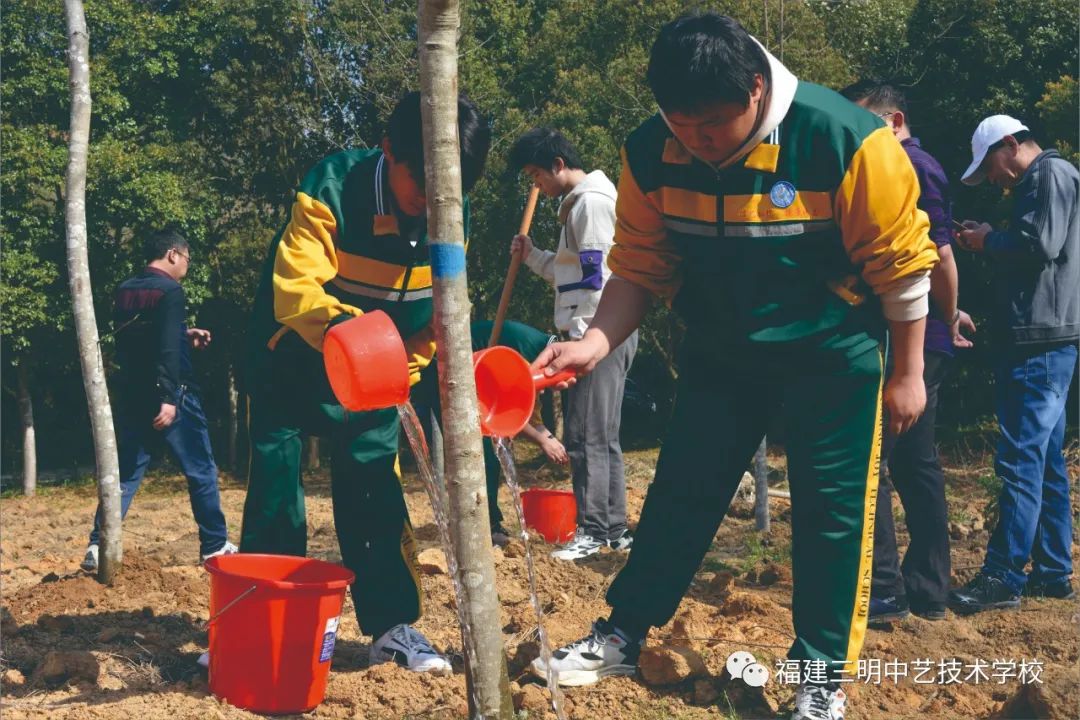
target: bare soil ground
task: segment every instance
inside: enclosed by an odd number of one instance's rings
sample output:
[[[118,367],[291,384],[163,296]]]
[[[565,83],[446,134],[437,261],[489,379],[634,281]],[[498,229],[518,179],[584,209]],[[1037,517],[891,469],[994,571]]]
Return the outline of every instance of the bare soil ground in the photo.
[[[137,718],[146,720],[257,717],[216,700],[195,660],[207,644],[208,575],[197,565],[198,542],[181,476],[162,470],[143,486],[125,525],[125,565],[117,584],[106,588],[78,570],[95,498],[92,484],[44,491],[37,497],[2,500],[0,707],[4,718]],[[745,507],[726,519],[674,622],[651,634],[648,645],[664,649],[650,657],[650,673],[568,691],[569,718],[617,720],[783,717],[790,709],[794,687],[775,678],[776,664],[792,641],[789,513],[786,499],[773,499],[773,533],[762,542]],[[908,664],[932,662],[934,671],[921,679],[859,680],[848,686],[850,720],[909,718],[1075,718],[1080,710],[1080,606],[1077,601],[1026,600],[1020,612],[995,612],[932,623],[916,618],[868,632],[862,658]],[[415,675],[390,665],[367,667],[370,638],[362,637],[347,599],[325,702],[305,717],[459,719],[467,714],[460,642],[448,576],[425,575],[426,611],[418,626],[440,648],[455,655],[457,672],[449,679]],[[557,646],[582,636],[592,620],[607,613],[603,593],[626,558],[609,550],[577,564],[553,561],[543,543],[533,543],[550,638]],[[527,670],[537,648],[524,564],[519,551],[495,551],[505,644],[520,718],[545,718],[546,691]],[[955,583],[968,580],[979,567],[992,518],[994,490],[985,452],[948,459]],[[311,555],[338,561],[326,471],[315,471],[306,480]],[[654,469],[656,451],[627,453],[630,517],[636,520]],[[414,475],[406,474],[406,492],[421,550],[439,545],[424,491]],[[736,650],[748,650],[775,675],[758,691],[726,676],[725,659]],[[567,486],[566,477],[520,447],[523,482],[536,486]],[[221,495],[234,539],[238,534],[245,488],[226,474]],[[1016,673],[993,675],[1010,660],[1042,663],[1037,682],[1021,682]],[[959,681],[939,674],[942,663],[963,667],[962,679],[982,660],[989,679]],[[783,484],[783,458],[770,456],[775,484]],[[504,487],[503,510],[511,509]]]

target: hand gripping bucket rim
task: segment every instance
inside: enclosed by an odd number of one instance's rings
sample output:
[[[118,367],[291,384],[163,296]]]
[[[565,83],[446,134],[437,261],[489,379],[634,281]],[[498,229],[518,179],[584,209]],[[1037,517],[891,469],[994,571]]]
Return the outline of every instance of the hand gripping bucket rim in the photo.
[[[210,692],[237,707],[266,714],[302,713],[320,705],[324,696],[346,588],[355,581],[355,574],[343,567],[316,559],[283,555],[237,554],[211,558],[204,564],[211,577],[209,636]]]

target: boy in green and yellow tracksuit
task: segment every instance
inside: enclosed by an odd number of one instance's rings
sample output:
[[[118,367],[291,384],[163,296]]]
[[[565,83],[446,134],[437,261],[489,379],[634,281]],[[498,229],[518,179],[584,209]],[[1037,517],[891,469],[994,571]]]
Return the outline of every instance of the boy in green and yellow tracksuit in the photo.
[[[796,637],[788,656],[826,670],[807,674],[797,691],[794,719],[842,719],[845,696],[839,682],[854,670],[865,632],[870,592],[873,527],[882,409],[898,433],[913,423],[926,401],[922,378],[922,343],[930,271],[938,260],[925,214],[916,209],[917,179],[901,146],[880,119],[822,87],[798,80],[728,16],[706,14],[679,18],[662,29],[653,47],[647,76],[661,110],[627,138],[619,183],[615,243],[609,261],[613,274],[589,330],[580,341],[551,345],[534,364],[550,373],[569,367],[585,373],[640,324],[654,296],[668,303],[686,322],[676,403],[627,564],[607,592],[612,614],[583,639],[553,653],[560,684],[586,684],[612,674],[632,674],[646,633],[670,620],[711,543],[746,467],[773,417],[783,417],[792,498],[793,622]],[[887,326],[894,345],[896,369],[882,397],[882,356]]]
[[[322,436],[332,442],[331,481],[334,517],[343,563],[358,576],[351,590],[361,631],[373,637],[371,664],[394,660],[412,670],[449,673],[450,665],[411,624],[421,615],[421,591],[415,563],[415,544],[401,485],[397,456],[400,429],[395,409],[356,413],[345,410],[334,396],[326,376],[321,352],[324,333],[335,323],[378,309],[389,314],[404,341],[409,359],[410,385],[415,385],[434,357],[432,279],[427,246],[422,138],[419,93],[406,94],[390,115],[381,149],[342,151],[323,160],[306,175],[297,192],[289,221],[272,241],[252,311],[250,374],[252,463],[241,538],[240,552],[305,555],[307,534],[300,466],[302,433]],[[481,175],[491,133],[473,104],[461,96],[458,109],[463,189],[467,192]],[[464,206],[466,234],[470,212],[467,199]]]

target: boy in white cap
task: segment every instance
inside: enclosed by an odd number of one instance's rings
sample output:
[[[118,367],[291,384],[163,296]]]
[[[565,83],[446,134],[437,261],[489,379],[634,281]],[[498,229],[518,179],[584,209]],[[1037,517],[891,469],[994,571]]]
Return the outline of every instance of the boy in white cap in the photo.
[[[1072,598],[1070,483],[1063,454],[1067,395],[1077,361],[1077,342],[1080,337],[1080,229],[1077,203],[1080,173],[1054,149],[1042,150],[1023,123],[1007,115],[994,115],[981,122],[972,138],[973,160],[961,180],[972,186],[985,180],[1012,191],[1013,205],[1008,230],[994,230],[989,224],[966,221],[956,240],[964,249],[989,255],[997,272],[994,317],[996,401],[1000,432],[994,468],[1002,483],[999,520],[989,542],[982,570],[970,583],[951,592],[950,603],[956,612],[972,613],[997,608],[1018,608],[1021,594],[1031,597]],[[1033,564],[1030,574],[1024,572],[1029,558]]]

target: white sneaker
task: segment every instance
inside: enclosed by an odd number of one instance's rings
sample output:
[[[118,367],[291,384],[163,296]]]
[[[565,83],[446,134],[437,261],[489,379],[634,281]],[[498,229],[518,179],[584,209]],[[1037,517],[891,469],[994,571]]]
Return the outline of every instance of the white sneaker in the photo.
[[[580,528],[578,528],[573,538],[559,549],[552,552],[551,557],[561,560],[577,560],[598,553],[601,548],[605,546],[606,542],[595,539]]]
[[[838,683],[819,684],[803,683],[797,689],[795,699],[795,709],[790,720],[843,720],[845,713],[846,694]]]
[[[552,652],[552,666],[558,685],[572,687],[592,684],[607,676],[614,675],[633,675],[636,671],[638,658],[643,641],[634,641],[605,620],[598,620],[593,624],[590,635]],[[533,671],[541,678],[547,678],[547,667],[541,656],[532,662]]]
[[[212,557],[234,554],[238,552],[238,547],[230,542],[226,541],[222,547],[211,553],[202,555],[201,559],[204,563]]]
[[[633,544],[634,538],[629,529],[624,529],[620,535],[613,539],[609,539],[607,542],[608,547],[616,551],[628,551]]]
[[[99,544],[90,544],[87,548],[85,555],[80,565],[81,569],[89,573],[97,572],[99,564]]]
[[[399,624],[386,632],[372,644],[369,659],[369,666],[393,661],[413,672],[423,672],[441,675],[452,675],[452,667],[447,658],[437,653],[428,640],[417,630],[407,624]]]

